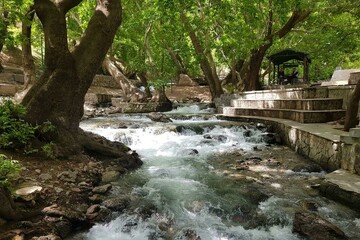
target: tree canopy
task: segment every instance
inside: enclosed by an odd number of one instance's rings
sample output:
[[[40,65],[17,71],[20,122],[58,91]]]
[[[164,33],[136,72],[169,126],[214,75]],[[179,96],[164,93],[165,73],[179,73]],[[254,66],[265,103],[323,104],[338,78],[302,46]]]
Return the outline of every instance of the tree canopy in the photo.
[[[238,71],[243,82],[251,78],[252,73],[248,71],[255,64],[250,57],[263,48],[265,56],[286,48],[296,49],[309,53],[313,63],[310,69],[310,79],[314,81],[327,79],[337,65],[346,68],[358,67],[360,63],[359,12],[359,3],[355,1],[316,1],[300,0],[278,1],[273,0],[245,1],[228,0],[224,1],[211,0],[201,1],[136,1],[123,0],[123,23],[117,32],[109,53],[122,62],[127,73],[146,73],[149,81],[162,82],[173,81],[181,71],[195,77],[204,75],[204,66],[200,62],[206,58],[213,72],[222,77],[238,64],[242,64]],[[19,26],[33,1],[29,0],[3,1],[1,8],[1,43],[8,47],[19,46],[23,40]],[[80,1],[79,5],[67,13],[67,36],[70,48],[76,46],[84,32],[97,2],[93,1]],[[35,52],[40,56],[44,56],[44,43],[42,30],[39,21],[35,19],[31,41]],[[256,76],[267,70],[268,64],[265,57],[261,56],[259,68],[253,70]],[[197,47],[191,37],[190,29],[196,37]]]

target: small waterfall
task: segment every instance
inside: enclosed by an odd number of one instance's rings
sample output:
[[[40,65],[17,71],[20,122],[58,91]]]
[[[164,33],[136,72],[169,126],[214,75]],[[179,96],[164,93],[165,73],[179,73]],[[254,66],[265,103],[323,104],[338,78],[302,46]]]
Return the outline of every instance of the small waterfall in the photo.
[[[299,202],[304,199],[311,199],[320,205],[319,213],[333,220],[352,234],[358,234],[353,229],[359,226],[360,222],[355,213],[334,203],[330,207],[328,201],[316,195],[309,190],[310,180],[320,178],[324,173],[297,174],[284,166],[279,167],[270,159],[286,160],[290,162],[304,161],[302,158],[284,146],[269,146],[262,141],[263,131],[252,126],[222,121],[212,118],[191,117],[186,120],[175,120],[171,123],[151,123],[145,116],[118,115],[114,117],[89,120],[81,124],[81,128],[104,136],[111,140],[121,141],[138,152],[144,162],[143,168],[122,177],[115,185],[122,190],[124,185],[133,200],[131,208],[116,217],[109,223],[97,224],[86,233],[78,235],[75,239],[108,239],[194,239],[198,238],[206,240],[215,239],[230,240],[234,239],[257,240],[297,240],[302,238],[292,232],[292,219],[295,211],[301,207]],[[237,164],[249,162],[249,166],[241,165],[246,170],[236,170]],[[144,218],[141,213],[150,209],[153,213]],[[190,107],[197,112],[201,110]],[[118,191],[112,191],[115,196]],[[273,155],[276,150],[279,154]]]

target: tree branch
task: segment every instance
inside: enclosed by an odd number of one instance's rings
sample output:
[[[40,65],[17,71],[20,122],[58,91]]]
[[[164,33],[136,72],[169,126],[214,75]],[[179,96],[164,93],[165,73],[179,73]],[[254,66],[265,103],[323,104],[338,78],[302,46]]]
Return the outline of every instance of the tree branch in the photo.
[[[121,22],[122,12],[121,0],[98,0],[94,15],[89,22],[88,26],[78,46],[74,49],[73,54],[76,60],[76,66],[78,70],[79,76],[82,79],[86,79],[86,84],[91,85],[92,77],[99,68],[107,52],[111,45],[117,30]]]
[[[63,0],[58,3],[58,4],[60,8],[61,8],[64,13],[66,13],[71,9],[75,7],[80,4],[83,0]]]

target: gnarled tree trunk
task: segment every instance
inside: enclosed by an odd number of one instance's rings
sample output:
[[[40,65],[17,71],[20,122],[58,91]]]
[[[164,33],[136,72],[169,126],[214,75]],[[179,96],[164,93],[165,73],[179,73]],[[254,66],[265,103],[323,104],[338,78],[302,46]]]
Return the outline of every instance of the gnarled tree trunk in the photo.
[[[5,189],[0,187],[0,201],[1,205],[0,210],[0,217],[7,220],[18,220],[22,218],[22,214],[20,214],[14,203],[8,190]]]
[[[118,68],[110,59],[109,57],[105,57],[104,61],[103,62],[103,66],[110,74],[115,80],[119,81],[120,84],[124,94],[128,101],[133,102],[141,102],[145,100],[147,96],[145,92],[141,92],[136,86],[129,81],[129,80]]]
[[[20,91],[15,94],[15,99],[17,102],[21,102],[24,97],[29,90],[33,85],[36,77],[34,60],[32,55],[31,38],[31,28],[33,19],[35,14],[35,10],[33,4],[25,16],[27,20],[22,22],[22,34],[24,38],[22,44],[22,61],[24,76],[24,88]]]
[[[100,67],[108,50],[111,45],[117,29],[121,22],[122,9],[120,0],[98,0],[95,11],[79,44],[70,52],[67,41],[66,14],[70,9],[78,5],[82,0],[35,0],[34,5],[36,13],[42,23],[45,39],[45,69],[43,75],[35,83],[21,102],[27,107],[26,121],[39,124],[50,120],[56,127],[56,133],[49,137],[57,146],[57,156],[65,157],[81,153],[85,149],[89,151],[93,148],[97,150],[103,149],[107,154],[116,157],[124,156],[124,148],[115,146],[118,151],[112,150],[107,141],[100,139],[92,143],[93,136],[85,133],[78,127],[83,114],[84,97],[97,71]],[[100,147],[103,142],[104,147]]]
[[[220,97],[220,95],[224,93],[218,76],[216,72],[216,69],[214,61],[210,51],[207,50],[203,48],[198,37],[197,37],[196,33],[192,28],[187,18],[185,13],[183,12],[181,15],[181,20],[185,27],[188,32],[189,36],[194,47],[195,51],[198,56],[200,60],[200,65],[202,70],[209,85],[211,95],[213,100],[218,97]]]
[[[261,88],[260,80],[259,76],[260,76],[261,65],[268,49],[271,47],[275,38],[279,38],[280,39],[284,37],[298,24],[306,19],[310,15],[310,11],[300,10],[295,10],[287,21],[285,25],[277,31],[273,31],[273,13],[270,7],[269,15],[268,16],[267,33],[263,40],[263,44],[256,49],[252,49],[250,57],[247,64],[243,64],[247,69],[244,75],[245,83],[245,90],[249,91],[253,90],[257,90]],[[273,6],[272,5],[272,0],[269,0],[269,6]]]
[[[0,22],[1,20],[0,27],[0,53],[2,52],[6,37],[7,33],[8,23],[8,11],[4,11],[0,17]],[[0,64],[0,72],[2,72],[3,68],[1,61]]]

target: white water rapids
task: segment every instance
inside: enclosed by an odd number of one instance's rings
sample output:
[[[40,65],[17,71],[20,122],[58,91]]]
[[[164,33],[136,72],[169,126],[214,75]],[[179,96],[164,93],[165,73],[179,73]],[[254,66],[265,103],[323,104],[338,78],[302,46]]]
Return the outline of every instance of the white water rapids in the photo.
[[[238,124],[218,120],[213,117],[206,117],[207,121],[200,117],[195,117],[185,120],[175,120],[171,123],[153,123],[145,117],[120,115],[115,117],[91,119],[82,123],[82,128],[104,136],[111,140],[121,140],[140,155],[144,163],[140,169],[121,177],[111,192],[114,196],[126,193],[130,194],[133,201],[132,209],[120,214],[115,214],[112,221],[102,224],[97,224],[85,233],[79,234],[72,239],[104,240],[151,239],[189,239],[216,240],[240,239],[251,240],[289,240],[302,239],[299,235],[292,233],[292,221],[295,210],[299,208],[299,202],[304,199],[316,201],[319,206],[318,213],[336,224],[348,233],[356,237],[356,229],[359,225],[359,220],[354,212],[333,202],[318,196],[309,187],[308,180],[318,179],[323,173],[310,174],[296,173],[288,169],[260,165],[250,167],[252,173],[248,174],[231,169],[232,163],[246,156],[256,155],[255,149],[261,150],[261,158],[268,156],[298,161],[302,158],[284,146],[268,146],[260,140],[261,131],[253,127],[251,137],[244,137],[244,127]],[[243,190],[253,186],[261,188],[269,197],[259,203],[250,203],[248,194]],[[143,219],[139,217],[139,212],[145,205],[157,210],[149,218]],[[248,221],[237,220],[247,209],[252,209]],[[128,128],[116,128],[117,123],[124,123]],[[184,113],[186,109],[178,109],[177,113]],[[187,108],[192,111],[199,110],[194,107]],[[274,155],[272,151],[279,151],[279,155]],[[229,154],[238,152],[242,154]]]

